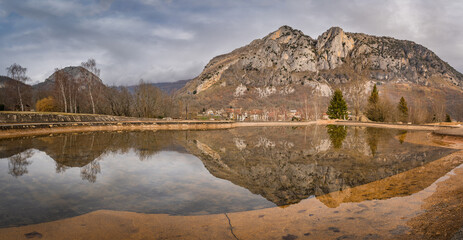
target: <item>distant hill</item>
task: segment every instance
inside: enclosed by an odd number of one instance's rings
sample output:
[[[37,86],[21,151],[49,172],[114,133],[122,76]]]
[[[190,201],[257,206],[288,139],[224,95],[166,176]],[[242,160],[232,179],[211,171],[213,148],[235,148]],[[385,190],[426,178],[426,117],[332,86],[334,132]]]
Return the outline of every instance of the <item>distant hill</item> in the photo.
[[[169,82],[153,83],[153,85],[157,87],[167,94],[172,94],[174,93],[185,86],[191,79],[187,80],[181,80],[174,82]]]
[[[167,94],[172,95],[177,91],[184,87],[191,79],[189,80],[181,80],[174,82],[169,82],[153,83],[149,83],[152,85],[158,88],[162,91]],[[130,92],[134,92],[136,87],[136,85],[131,85],[133,86],[128,86],[128,88]]]
[[[101,79],[90,72],[84,68],[80,66],[70,66],[62,69],[60,71],[64,73],[68,76],[71,81],[81,81],[82,79],[86,79],[90,77],[93,75],[95,83],[96,84],[101,86],[105,86],[104,85]],[[55,81],[55,78],[56,72],[51,75],[43,82],[33,85],[33,88],[38,91],[49,91],[53,90]]]

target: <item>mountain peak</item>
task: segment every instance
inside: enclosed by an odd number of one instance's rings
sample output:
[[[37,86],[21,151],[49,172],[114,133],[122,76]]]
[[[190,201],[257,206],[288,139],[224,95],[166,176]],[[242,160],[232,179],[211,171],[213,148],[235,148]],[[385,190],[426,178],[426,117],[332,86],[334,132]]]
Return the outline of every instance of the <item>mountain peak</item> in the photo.
[[[341,27],[335,26],[334,26],[330,28],[323,34],[327,33],[325,34],[337,35],[343,33],[344,33],[344,31]]]
[[[324,44],[329,41],[333,39],[337,36],[341,36],[341,39],[344,35],[345,37],[345,34],[342,28],[338,27],[332,27],[330,28],[319,36],[317,40],[322,43]]]
[[[300,30],[294,29],[291,27],[287,25],[283,25],[275,31],[269,34],[266,38],[267,39],[275,40],[286,36],[292,36],[303,35],[303,34]]]
[[[291,27],[287,25],[285,25],[281,26],[278,30],[287,31],[291,31],[295,30]]]

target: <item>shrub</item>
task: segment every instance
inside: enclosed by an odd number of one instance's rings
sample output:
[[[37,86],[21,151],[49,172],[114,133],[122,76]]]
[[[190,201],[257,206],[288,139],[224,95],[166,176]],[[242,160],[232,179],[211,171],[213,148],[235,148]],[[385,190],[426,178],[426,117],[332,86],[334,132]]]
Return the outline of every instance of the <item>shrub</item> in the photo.
[[[57,111],[58,108],[56,102],[53,97],[50,96],[37,101],[36,106],[36,111],[43,112],[52,112]]]
[[[452,121],[450,115],[448,114],[446,114],[446,117],[445,122],[451,122]]]

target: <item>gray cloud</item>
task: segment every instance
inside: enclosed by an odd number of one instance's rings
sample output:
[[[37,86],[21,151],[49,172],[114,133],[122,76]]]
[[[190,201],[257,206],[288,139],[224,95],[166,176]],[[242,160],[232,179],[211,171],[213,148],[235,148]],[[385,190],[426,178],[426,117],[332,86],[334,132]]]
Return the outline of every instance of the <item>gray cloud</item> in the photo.
[[[367,0],[337,1],[295,0],[291,1],[269,0],[265,1],[251,0],[218,1],[214,0],[191,1],[185,0],[146,0],[130,1],[86,0],[82,1],[46,0],[37,1],[31,0],[20,1],[0,0],[0,54],[7,57],[0,58],[0,68],[3,69],[15,62],[27,67],[29,75],[35,82],[42,81],[52,73],[54,68],[79,64],[89,58],[95,58],[101,69],[103,80],[108,84],[135,84],[142,78],[147,81],[158,82],[192,78],[199,74],[205,65],[211,58],[247,44],[254,39],[263,37],[283,25],[289,25],[300,30],[314,38],[332,26],[339,26],[350,32],[363,32],[369,34],[387,36],[414,41],[427,47],[458,70],[463,72],[463,44],[460,40],[463,36],[463,21],[459,21],[463,10],[463,1],[423,1],[401,0],[389,1]]]

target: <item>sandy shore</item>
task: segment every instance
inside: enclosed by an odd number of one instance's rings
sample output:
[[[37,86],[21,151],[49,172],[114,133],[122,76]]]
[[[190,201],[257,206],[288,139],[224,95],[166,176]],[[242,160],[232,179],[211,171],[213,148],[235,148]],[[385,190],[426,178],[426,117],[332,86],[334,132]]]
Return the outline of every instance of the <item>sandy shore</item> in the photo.
[[[24,239],[28,236],[40,236],[44,239],[297,239],[451,239],[463,224],[463,208],[461,200],[463,196],[463,151],[458,151],[422,166],[375,182],[313,198],[306,199],[297,204],[285,207],[277,207],[252,211],[198,216],[172,216],[164,214],[146,214],[101,210],[63,220],[20,227],[0,229],[0,236],[6,239]],[[462,142],[453,142],[448,138],[437,137],[426,132],[409,132],[403,140],[419,144],[438,145],[443,141],[445,146],[455,149],[463,149]]]

